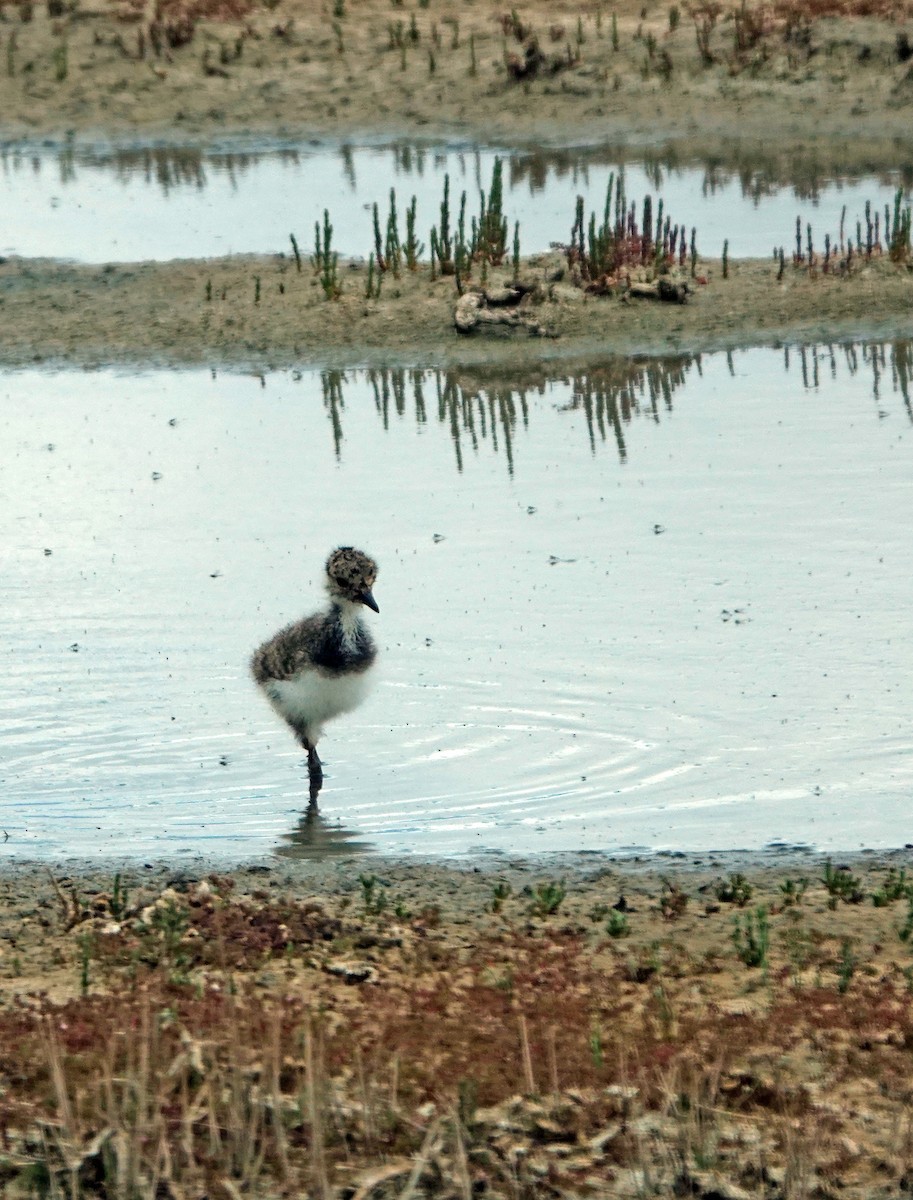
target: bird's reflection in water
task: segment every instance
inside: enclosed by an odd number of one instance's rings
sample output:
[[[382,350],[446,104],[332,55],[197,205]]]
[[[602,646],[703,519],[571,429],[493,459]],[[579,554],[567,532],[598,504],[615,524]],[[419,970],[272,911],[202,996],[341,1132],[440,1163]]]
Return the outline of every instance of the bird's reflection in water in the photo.
[[[330,821],[322,815],[316,805],[310,805],[300,816],[297,826],[282,839],[284,843],[276,847],[274,852],[281,857],[301,859],[318,859],[373,852],[374,847],[370,842],[358,840],[359,836],[356,831],[347,829],[337,821]]]

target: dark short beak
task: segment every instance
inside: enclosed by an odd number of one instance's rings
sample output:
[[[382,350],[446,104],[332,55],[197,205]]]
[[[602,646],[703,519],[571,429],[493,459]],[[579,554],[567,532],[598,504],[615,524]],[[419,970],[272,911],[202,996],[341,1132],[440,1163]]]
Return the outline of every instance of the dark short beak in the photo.
[[[360,598],[361,602],[369,607],[373,610],[378,613],[380,612],[379,608],[370,589],[368,589],[361,593]]]

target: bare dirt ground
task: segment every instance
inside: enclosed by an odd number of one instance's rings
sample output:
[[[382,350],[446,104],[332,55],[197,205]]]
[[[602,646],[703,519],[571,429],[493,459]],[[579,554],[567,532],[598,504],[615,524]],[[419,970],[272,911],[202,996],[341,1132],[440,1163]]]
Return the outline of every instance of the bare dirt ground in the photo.
[[[695,1196],[721,1198],[895,1197],[913,1190],[911,890],[901,853],[830,864],[800,855],[775,867],[673,858],[557,873],[517,863],[496,871],[358,860],[262,865],[215,876],[152,864],[115,873],[7,866],[0,875],[0,1194],[7,1196],[175,1197],[461,1197]],[[106,4],[20,2],[0,7],[0,112],[6,141],[272,142],[309,136],[481,139],[512,145],[612,144],[739,163],[764,160],[767,172],[888,170],[913,162],[913,16],[909,5],[860,0],[759,4],[526,4],[513,13],[489,0],[345,0],[253,6],[245,0]],[[672,353],[765,342],[910,334],[913,293],[909,256],[874,252],[842,267],[772,262],[696,263],[685,305],[590,293],[561,252],[519,264],[530,291],[519,313],[544,336],[459,336],[454,329],[455,277],[431,278],[428,264],[385,278],[380,298],[367,298],[366,264],[340,264],[338,296],[326,300],[317,270],[286,253],[268,258],[85,267],[19,258],[0,263],[0,360],[9,365],[203,364],[233,368],[300,365],[515,363],[622,353]]]
[[[847,864],[795,853],[774,866],[745,866],[730,856],[606,863],[566,875],[518,862],[484,870],[359,860],[277,864],[212,876],[152,867],[71,875],[24,867],[6,873],[0,885],[0,1181],[5,1195],[456,1197],[852,1197],[862,1200],[906,1194],[913,1169],[910,1076],[913,907],[902,854],[859,857]]]

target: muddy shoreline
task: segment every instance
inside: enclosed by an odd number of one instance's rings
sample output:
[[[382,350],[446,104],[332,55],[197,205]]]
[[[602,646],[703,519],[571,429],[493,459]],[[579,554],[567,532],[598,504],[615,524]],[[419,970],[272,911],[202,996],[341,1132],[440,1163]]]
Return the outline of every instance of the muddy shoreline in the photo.
[[[34,1195],[35,1179],[71,1180],[71,1194],[94,1198],[123,1170],[166,1176],[169,1194],[236,1194],[393,1197],[413,1173],[420,1196],[488,1195],[630,1197],[649,1180],[654,1193],[764,1200],[792,1197],[797,1173],[808,1195],[864,1200],[905,1191],[909,1160],[902,1129],[909,1102],[910,851],[834,858],[776,850],[764,866],[730,854],[602,863],[558,874],[557,863],[498,863],[484,869],[373,860],[260,864],[225,874],[164,866],[88,873],[24,865],[0,872],[0,1182],[12,1196]],[[251,1126],[255,1159],[237,1158]]]
[[[288,0],[260,8],[243,0],[230,5],[169,3],[165,5],[102,3],[59,5],[52,16],[40,5],[6,6],[0,13],[0,40],[7,68],[0,75],[0,106],[6,143],[77,139],[199,143],[233,140],[418,136],[422,140],[475,141],[511,146],[623,145],[643,152],[664,148],[731,161],[756,152],[784,163],[814,160],[830,171],[893,168],[910,161],[913,81],[907,49],[913,29],[913,10],[906,2],[868,6],[861,16],[844,0],[821,3],[808,18],[784,5],[698,10],[627,0],[608,6],[529,2],[511,16],[492,0],[467,4],[441,0],[412,8],[370,0],[314,5]],[[512,75],[534,39],[536,68]]]
[[[10,367],[205,367],[263,371],[299,367],[514,365],[536,362],[566,365],[596,357],[687,354],[749,346],[903,338],[913,333],[913,273],[880,258],[845,278],[790,267],[780,283],[775,262],[760,260],[735,261],[724,280],[720,262],[700,261],[702,279],[685,305],[590,295],[568,284],[548,285],[547,278],[561,269],[561,256],[539,256],[522,263],[522,276],[541,291],[541,300],[525,310],[547,336],[531,337],[524,332],[459,336],[453,322],[457,296],[452,277],[431,281],[426,264],[387,285],[380,300],[365,300],[365,262],[340,265],[342,293],[335,301],[322,298],[316,273],[305,263],[300,273],[288,254],[196,261],[80,266],[45,260],[9,259],[0,265],[0,311],[5,326],[0,361]]]

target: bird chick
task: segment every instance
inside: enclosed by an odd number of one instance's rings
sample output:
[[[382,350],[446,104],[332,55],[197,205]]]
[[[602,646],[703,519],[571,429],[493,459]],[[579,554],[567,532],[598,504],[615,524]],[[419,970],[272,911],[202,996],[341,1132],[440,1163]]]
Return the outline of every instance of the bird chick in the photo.
[[[339,547],[327,559],[325,585],[330,597],[329,608],[286,626],[257,649],[249,663],[254,678],[277,713],[284,718],[307,753],[310,803],[315,806],[324,778],[316,747],[326,721],[357,706],[368,692],[370,669],[376,658],[376,646],[362,616],[364,606],[380,611],[371,591],[378,571],[374,559],[351,547]]]

